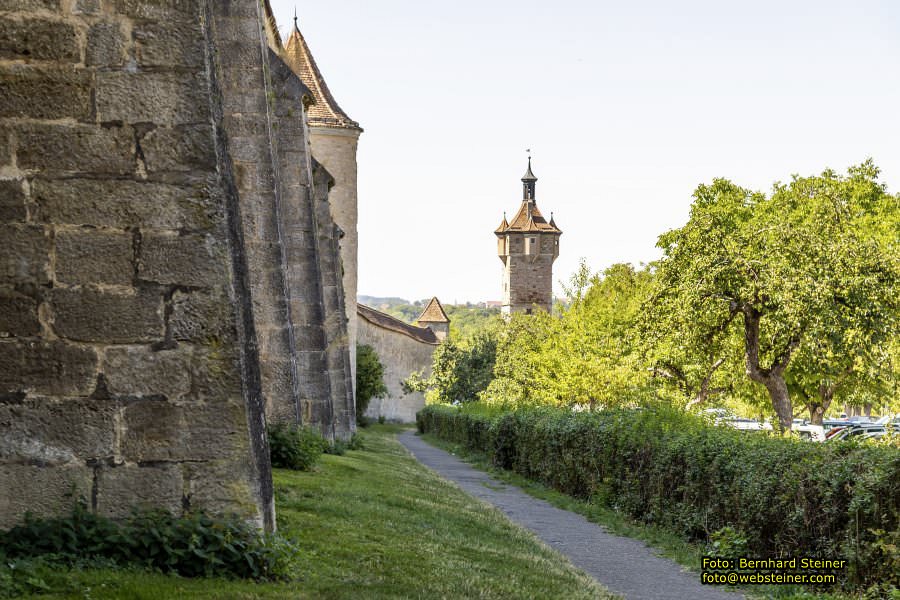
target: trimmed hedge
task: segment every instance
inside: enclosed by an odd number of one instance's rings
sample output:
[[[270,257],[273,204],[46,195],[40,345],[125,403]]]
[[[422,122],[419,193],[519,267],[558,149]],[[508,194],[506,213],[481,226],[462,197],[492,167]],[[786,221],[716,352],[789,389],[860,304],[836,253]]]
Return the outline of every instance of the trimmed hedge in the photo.
[[[418,430],[487,454],[496,466],[516,472],[569,495],[597,500],[638,520],[663,526],[694,540],[708,541],[711,535],[728,526],[746,537],[749,555],[761,558],[815,557],[848,560],[848,568],[842,575],[845,586],[900,585],[900,452],[896,448],[841,444],[816,444],[711,426],[696,417],[662,406],[631,410],[575,413],[557,409],[539,408],[500,413],[480,412],[479,406],[453,407],[434,404],[417,413]]]

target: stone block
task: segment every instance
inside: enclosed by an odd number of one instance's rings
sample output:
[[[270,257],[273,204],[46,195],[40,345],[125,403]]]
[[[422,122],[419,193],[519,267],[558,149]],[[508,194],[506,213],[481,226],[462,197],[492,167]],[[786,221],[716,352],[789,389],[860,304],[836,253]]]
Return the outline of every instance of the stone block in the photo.
[[[105,353],[102,369],[106,379],[109,392],[114,395],[134,397],[163,396],[170,400],[177,400],[191,391],[191,380],[190,375],[192,360],[190,348],[183,346],[169,350],[153,351],[147,346],[109,347]]]
[[[142,72],[134,73],[117,71],[98,73],[96,99],[98,119],[102,122],[119,121],[127,123],[151,123],[170,125],[207,121],[209,112],[205,80],[194,74]]]
[[[181,20],[176,22],[168,21],[140,21],[135,23],[132,29],[132,36],[135,41],[135,53],[139,64],[144,67],[169,66],[198,67],[205,64],[204,36],[198,25],[198,21]]]
[[[36,219],[42,222],[58,224],[90,225],[99,227],[188,230],[202,230],[209,229],[224,219],[220,191],[213,180],[185,187],[149,182],[80,179],[52,180],[37,178],[32,183],[32,197],[36,205]]]
[[[54,330],[60,337],[72,340],[111,343],[133,343],[157,341],[163,339],[163,305],[161,296],[153,291],[142,290],[129,294],[124,294],[83,289],[70,290],[54,289],[51,294],[51,302]]]
[[[0,239],[4,243],[0,247],[0,283],[28,283],[43,284],[48,281],[50,241],[43,227],[27,225],[0,225]]]
[[[56,254],[55,271],[56,282],[73,285],[98,284],[123,285],[130,285],[133,279],[134,269],[132,258],[133,236],[129,233],[83,228],[79,229],[61,229],[56,232],[55,241]]]
[[[10,130],[4,127],[0,127],[0,166],[12,164],[12,147],[10,143]]]
[[[179,172],[215,169],[216,159],[211,127],[207,125],[195,125],[171,128],[161,127],[147,133],[141,141],[142,148],[148,173],[152,174],[171,171]]]
[[[241,379],[241,366],[237,349],[232,348],[214,348],[208,349],[204,352],[198,348],[195,352],[194,362],[191,369],[192,387],[191,394],[193,398],[220,402],[230,399],[238,399],[242,398],[243,387]]]
[[[61,341],[40,341],[0,340],[0,393],[14,393],[31,392],[39,394],[62,396],[87,396],[94,390],[96,381],[97,357],[93,348],[71,344]]]
[[[25,207],[25,194],[22,180],[0,180],[0,222],[24,222],[28,214]],[[2,149],[0,149],[0,156],[2,156]],[[0,159],[0,164],[2,164],[2,159]]]
[[[41,329],[38,317],[38,304],[34,299],[10,290],[0,290],[0,337],[10,337],[35,336],[39,334]]]
[[[194,460],[213,460],[226,456],[235,456],[241,449],[246,453],[249,449],[249,436],[246,419],[246,411],[241,401],[237,400],[232,402],[217,402],[206,404],[187,405],[183,407],[186,424],[184,433],[183,448],[184,455]]]
[[[169,322],[172,335],[175,340],[205,343],[215,341],[227,343],[235,339],[235,320],[233,303],[223,294],[196,292],[189,293],[175,292],[172,298],[172,309]]]
[[[0,23],[0,58],[39,60],[63,62],[76,62],[80,59],[79,50],[75,29],[71,24],[42,19],[30,18],[19,20],[4,18]]]
[[[164,464],[160,465],[125,465],[113,467],[104,467],[99,470],[97,482],[97,512],[108,517],[119,518],[128,516],[133,508],[162,508],[174,514],[180,514],[182,509],[183,479],[181,466],[175,464]]]
[[[133,130],[125,127],[104,127],[59,125],[31,125],[18,128],[17,160],[19,168],[26,170],[41,170],[49,172],[72,172],[119,175],[131,174],[135,168]]]
[[[16,462],[25,464],[58,465],[89,460],[106,460],[114,457],[116,440],[116,415],[118,408],[114,401],[91,399],[65,399],[61,401],[47,398],[36,398],[13,404],[0,404],[0,457],[1,462]]]
[[[161,283],[200,287],[206,287],[226,281],[227,254],[212,236],[192,235],[181,236],[151,233],[144,236],[142,242],[138,273],[140,279]]]
[[[100,0],[76,0],[75,4],[72,11],[77,14],[85,14],[92,15],[100,13],[102,8]]]
[[[50,468],[30,465],[7,464],[0,466],[0,529],[7,529],[23,521],[26,511],[38,517],[56,516],[70,512],[79,497],[90,499],[94,472],[89,467],[78,466],[54,467]]]
[[[9,67],[0,73],[0,118],[58,119],[67,117],[83,121],[90,119],[92,109],[91,102],[92,84],[91,73],[79,70],[25,66]]]
[[[183,465],[184,477],[191,507],[201,508],[213,513],[226,513],[237,512],[249,517],[258,517],[257,492],[248,484],[254,478],[250,460],[238,460],[228,457],[214,462],[188,463]]]
[[[60,7],[60,0],[0,0],[0,11],[20,11],[42,9],[54,11],[58,11]]]
[[[126,40],[119,24],[114,22],[99,22],[91,26],[87,34],[87,42],[85,54],[85,64],[89,66],[119,66],[123,64],[125,57]]]
[[[193,15],[198,12],[199,0],[114,0],[110,3],[117,13],[126,15],[134,18],[163,21],[184,19],[185,15]]]
[[[183,409],[179,406],[160,400],[139,400],[128,404],[123,411],[123,432],[121,442],[121,453],[127,462],[173,461],[183,458],[183,436],[186,424]]]

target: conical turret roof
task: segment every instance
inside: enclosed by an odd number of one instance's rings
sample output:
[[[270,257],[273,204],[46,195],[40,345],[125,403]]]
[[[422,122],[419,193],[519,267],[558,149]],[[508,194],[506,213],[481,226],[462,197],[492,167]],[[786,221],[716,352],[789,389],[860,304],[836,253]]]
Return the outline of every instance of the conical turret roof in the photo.
[[[537,177],[533,173],[531,167],[531,158],[529,155],[528,160],[528,165],[526,173],[523,175],[522,180],[523,182],[532,181],[537,181]]]
[[[308,108],[308,121],[310,126],[362,130],[358,123],[351,119],[340,107],[331,93],[299,28],[295,16],[294,27],[284,46],[284,57],[286,61],[312,93],[314,104]]]

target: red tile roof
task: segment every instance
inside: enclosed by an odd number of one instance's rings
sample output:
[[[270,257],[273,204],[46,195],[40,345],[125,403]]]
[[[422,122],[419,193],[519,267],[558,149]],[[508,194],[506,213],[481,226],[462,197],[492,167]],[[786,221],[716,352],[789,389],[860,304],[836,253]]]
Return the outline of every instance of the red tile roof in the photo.
[[[548,223],[540,212],[535,203],[526,201],[523,201],[518,212],[510,223],[504,227],[505,217],[501,227],[494,232],[499,235],[512,232],[532,232],[551,233],[562,234],[561,230],[557,227],[553,219]]]
[[[449,323],[450,321],[441,304],[436,297],[433,297],[419,317],[418,316],[417,322],[422,323]]]

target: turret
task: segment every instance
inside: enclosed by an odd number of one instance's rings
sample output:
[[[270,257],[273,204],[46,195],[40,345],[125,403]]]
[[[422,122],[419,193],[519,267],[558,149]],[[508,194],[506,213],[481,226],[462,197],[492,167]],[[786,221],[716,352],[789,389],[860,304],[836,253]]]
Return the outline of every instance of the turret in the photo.
[[[438,339],[442,341],[446,339],[449,335],[449,330],[450,320],[438,299],[434,296],[418,318],[416,323],[421,327],[426,327],[432,330]]]
[[[527,170],[521,180],[523,185],[523,197],[518,211],[511,221],[507,221],[505,213],[500,225],[495,231],[498,241],[498,256],[504,265],[503,276],[503,296],[502,313],[507,316],[515,312],[531,313],[536,308],[541,308],[549,312],[552,307],[552,265],[559,254],[559,238],[562,233],[552,217],[548,223],[536,205],[536,187],[537,177],[533,174],[529,157]]]

